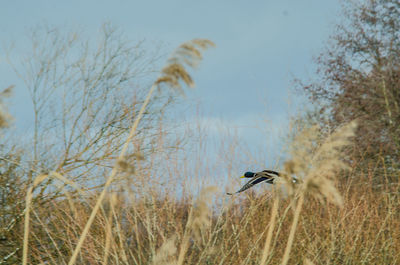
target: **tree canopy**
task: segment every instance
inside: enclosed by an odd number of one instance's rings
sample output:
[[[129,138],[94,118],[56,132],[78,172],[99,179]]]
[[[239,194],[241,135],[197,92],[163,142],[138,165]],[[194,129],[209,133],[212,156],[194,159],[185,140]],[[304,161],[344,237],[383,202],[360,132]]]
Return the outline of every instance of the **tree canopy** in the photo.
[[[326,49],[317,59],[319,80],[310,84],[302,84],[301,88],[317,106],[321,113],[328,113],[329,120],[325,121],[328,126],[334,128],[353,120],[357,120],[359,124],[356,139],[356,144],[352,154],[377,168],[393,169],[399,164],[400,130],[400,4],[397,0],[370,0],[346,3],[344,7],[344,20],[337,27]]]

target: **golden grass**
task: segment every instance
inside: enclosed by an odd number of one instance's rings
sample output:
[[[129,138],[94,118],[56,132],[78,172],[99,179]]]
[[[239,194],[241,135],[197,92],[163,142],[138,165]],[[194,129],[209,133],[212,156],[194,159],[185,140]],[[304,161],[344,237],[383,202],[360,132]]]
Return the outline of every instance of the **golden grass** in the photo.
[[[309,197],[302,205],[301,215],[298,210],[293,211],[291,198],[280,198],[269,250],[264,254],[265,245],[261,242],[266,242],[269,236],[266,232],[271,225],[274,204],[270,200],[269,194],[258,196],[245,196],[232,203],[217,208],[200,218],[203,225],[196,236],[193,229],[194,220],[198,209],[197,199],[193,200],[189,193],[179,199],[167,196],[148,195],[131,201],[110,199],[108,204],[115,205],[105,209],[105,213],[97,215],[79,256],[77,260],[78,264],[234,264],[258,264],[265,260],[264,264],[282,264],[290,233],[297,234],[293,239],[288,264],[298,263],[306,259],[316,264],[359,264],[363,262],[371,264],[395,264],[399,261],[400,239],[400,217],[397,210],[400,206],[399,185],[393,190],[371,190],[368,184],[357,186],[345,180],[339,188],[343,195],[343,207],[341,208],[329,203],[324,206],[316,199]],[[41,260],[61,264],[70,257],[85,223],[92,210],[91,204],[74,203],[78,215],[74,214],[67,200],[53,202],[51,207],[36,210],[37,216],[33,217],[31,233],[35,235],[29,243],[30,263],[37,263]],[[46,221],[46,233],[41,233],[44,229],[43,221]],[[294,224],[298,225],[295,230],[291,228]],[[95,201],[97,196],[88,201]]]
[[[201,50],[211,45],[210,41],[196,40],[180,46],[149,91],[137,116],[112,170],[101,190],[90,192],[57,172],[38,176],[27,190],[24,226],[15,229],[24,232],[22,257],[16,261],[23,264],[160,264],[299,264],[397,264],[400,260],[400,182],[375,188],[372,182],[365,182],[368,178],[344,162],[344,148],[351,146],[351,140],[356,124],[350,123],[329,134],[323,134],[317,126],[300,131],[292,144],[288,161],[284,165],[282,181],[275,184],[274,189],[258,195],[251,190],[228,201],[214,186],[205,185],[198,194],[188,191],[186,183],[193,180],[188,176],[185,163],[167,163],[163,169],[163,184],[150,186],[149,181],[154,179],[151,167],[132,167],[124,158],[135,134],[138,125],[155,89],[165,84],[181,90],[180,81],[191,87],[193,81],[183,65],[196,66],[201,57]],[[48,201],[38,207],[32,199],[34,188],[47,178],[54,178],[69,186],[70,190],[62,189],[64,197]],[[126,172],[143,184],[135,189],[117,182],[116,175]],[[157,163],[157,158],[149,157],[150,161],[150,165]],[[300,180],[296,185],[290,181],[294,176]],[[78,191],[78,196],[71,196],[71,190]],[[195,161],[200,167],[202,161]]]
[[[117,174],[120,163],[124,158],[130,144],[136,132],[138,125],[141,120],[146,108],[150,101],[155,89],[162,83],[166,83],[174,87],[180,88],[179,83],[181,80],[190,86],[194,85],[192,79],[185,69],[180,60],[183,60],[191,66],[195,64],[195,61],[201,59],[201,53],[196,48],[197,45],[201,48],[207,48],[212,42],[205,40],[194,40],[194,41],[186,43],[179,47],[174,56],[170,59],[170,63],[163,69],[163,76],[152,85],[145,99],[133,124],[130,129],[129,134],[118,157],[116,164],[113,168],[95,205],[92,211],[69,262],[68,265],[75,264],[77,256],[87,235],[97,213],[109,187]],[[182,54],[182,49],[185,52]]]
[[[338,181],[325,170],[309,175],[318,178],[329,178],[328,184],[320,185],[328,191],[316,191],[316,183],[325,182],[305,178],[300,186],[289,186],[284,182],[286,189],[280,192],[279,185],[272,191],[260,196],[250,192],[227,204],[209,203],[221,197],[213,187],[203,189],[197,197],[183,191],[179,198],[167,194],[162,194],[150,187],[142,196],[130,195],[128,200],[114,194],[103,205],[104,210],[95,217],[90,230],[75,263],[82,264],[282,264],[304,263],[309,264],[358,264],[362,263],[383,264],[395,264],[399,261],[400,239],[399,196],[400,184],[375,189],[372,183],[363,183],[354,171]],[[84,203],[71,198],[52,202],[52,208],[37,209],[34,229],[35,239],[30,242],[30,262],[46,261],[52,263],[64,264],[76,247],[76,242],[82,235],[85,221],[93,211],[93,207],[99,200],[95,194]],[[320,141],[308,155],[314,167],[327,169],[323,164],[335,159],[351,134],[348,130],[354,125],[349,126]],[[288,165],[288,175],[296,170],[289,165],[298,163],[295,150]],[[313,173],[314,168],[297,166],[296,173],[300,176],[303,169]],[[171,171],[171,177],[185,178],[181,170]],[[306,131],[300,136],[309,135],[317,136]],[[302,143],[305,148],[307,140],[302,138]],[[331,161],[336,166],[342,162]],[[340,184],[332,190],[333,183]],[[282,195],[292,189],[291,194]],[[327,146],[336,148],[333,152]],[[333,196],[332,191],[341,194]],[[43,220],[48,220],[45,228]]]

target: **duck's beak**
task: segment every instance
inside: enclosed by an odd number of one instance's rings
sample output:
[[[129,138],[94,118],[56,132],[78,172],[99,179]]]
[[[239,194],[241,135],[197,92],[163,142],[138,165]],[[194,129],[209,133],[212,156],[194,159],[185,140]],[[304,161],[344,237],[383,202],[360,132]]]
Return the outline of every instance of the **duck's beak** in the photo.
[[[244,174],[243,176],[239,177],[241,178],[245,178]]]

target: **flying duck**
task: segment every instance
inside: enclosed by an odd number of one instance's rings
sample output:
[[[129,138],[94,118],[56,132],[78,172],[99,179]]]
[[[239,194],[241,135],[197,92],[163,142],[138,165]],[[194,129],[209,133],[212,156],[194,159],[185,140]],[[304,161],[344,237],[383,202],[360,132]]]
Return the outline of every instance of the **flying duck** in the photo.
[[[239,193],[244,191],[259,183],[264,181],[269,184],[273,184],[275,178],[280,176],[281,175],[277,172],[272,170],[262,170],[264,171],[253,173],[255,172],[247,172],[240,178],[251,178],[241,189],[234,193],[228,193],[226,194],[231,195]]]

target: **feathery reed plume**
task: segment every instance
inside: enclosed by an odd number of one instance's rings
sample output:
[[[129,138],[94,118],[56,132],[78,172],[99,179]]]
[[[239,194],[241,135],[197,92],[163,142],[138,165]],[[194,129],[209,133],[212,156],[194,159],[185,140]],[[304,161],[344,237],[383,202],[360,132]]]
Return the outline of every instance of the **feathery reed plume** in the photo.
[[[180,47],[175,54],[171,58],[168,64],[162,72],[163,76],[155,81],[155,82],[151,87],[135,120],[130,129],[129,135],[123,145],[115,166],[113,168],[99,196],[81,235],[68,264],[69,265],[75,264],[76,259],[91,226],[104,198],[108,188],[114,180],[119,170],[118,162],[124,160],[128,147],[134,136],[139,123],[144,113],[146,108],[150,101],[156,87],[159,87],[160,84],[165,83],[173,87],[180,89],[180,82],[181,80],[190,86],[194,85],[192,79],[180,62],[183,60],[188,60],[188,65],[191,66],[190,62],[195,65],[197,61],[202,58],[195,54],[199,51],[194,47],[198,46],[202,48],[208,47],[212,42],[207,40],[195,40],[187,44],[192,49],[188,49]],[[189,51],[193,51],[187,54],[182,52],[183,50]]]
[[[195,39],[191,41],[183,44],[176,50],[171,58],[169,58],[168,63],[162,70],[162,76],[156,80],[155,84],[158,86],[163,83],[167,84],[171,87],[176,89],[180,92],[183,93],[180,83],[180,81],[184,82],[187,86],[191,87],[195,86],[192,78],[184,66],[184,63],[193,68],[197,67],[197,66],[202,59],[202,54],[200,49],[204,50],[210,47],[215,46],[214,43],[209,40],[205,39]]]
[[[334,177],[348,167],[343,161],[343,148],[350,144],[349,138],[353,136],[356,125],[356,121],[351,122],[351,123],[344,125],[321,142],[322,136],[318,127],[316,126],[304,130],[294,141],[291,152],[292,159],[288,161],[285,165],[286,174],[295,176],[302,179],[302,183],[296,189],[290,181],[290,177],[286,176],[287,186],[291,192],[295,192],[298,197],[295,209],[294,216],[283,258],[282,264],[286,265],[289,259],[289,256],[293,242],[295,233],[305,197],[308,194],[322,200],[325,198],[330,202],[342,207],[343,202],[342,198],[335,186],[333,181]]]

